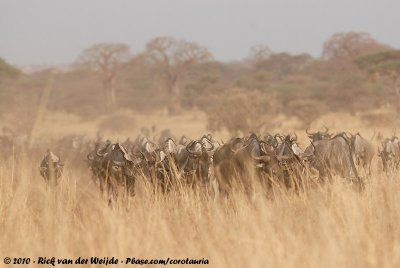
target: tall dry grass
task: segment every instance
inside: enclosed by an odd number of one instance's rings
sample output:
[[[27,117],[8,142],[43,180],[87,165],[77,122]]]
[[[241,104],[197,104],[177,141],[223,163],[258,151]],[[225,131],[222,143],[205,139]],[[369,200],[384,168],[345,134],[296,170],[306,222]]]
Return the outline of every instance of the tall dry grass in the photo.
[[[208,258],[212,267],[400,267],[400,180],[396,175],[388,176],[378,172],[368,181],[364,193],[355,192],[347,183],[337,180],[333,184],[311,190],[305,194],[297,195],[277,191],[274,199],[267,198],[259,188],[250,201],[241,191],[235,191],[228,200],[220,198],[214,199],[186,189],[165,195],[153,194],[147,183],[138,180],[137,195],[128,204],[122,203],[112,209],[100,198],[87,170],[76,170],[66,166],[61,184],[51,191],[47,191],[38,171],[38,162],[25,152],[0,163],[0,251],[2,256],[35,258],[42,256],[64,258],[115,256],[120,259],[127,257],[146,258]]]

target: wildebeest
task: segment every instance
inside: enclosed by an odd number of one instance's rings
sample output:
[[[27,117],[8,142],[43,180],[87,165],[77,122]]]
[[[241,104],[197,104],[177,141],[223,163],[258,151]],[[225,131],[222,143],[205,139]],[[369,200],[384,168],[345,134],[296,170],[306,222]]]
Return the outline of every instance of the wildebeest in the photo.
[[[355,164],[363,168],[365,172],[368,172],[368,175],[371,175],[371,165],[374,154],[374,150],[371,144],[366,140],[358,133],[355,133],[357,134],[351,136],[350,140],[350,144],[352,151],[353,154],[355,158]]]
[[[382,142],[382,150],[378,148],[379,152],[379,156],[382,160],[383,168],[385,172],[393,171],[397,169],[398,169],[400,161],[400,147],[399,138],[398,138],[394,136],[391,138],[386,138],[384,142]]]
[[[232,157],[235,151],[236,151],[244,146],[243,140],[240,138],[234,138],[227,142],[217,148],[216,149],[213,155],[213,161],[214,167],[218,167],[220,163],[227,160],[231,160]]]
[[[139,158],[140,162],[138,162],[140,169],[140,173],[149,179],[151,183],[155,188],[155,189],[160,188],[163,193],[169,190],[171,183],[172,173],[171,166],[173,165],[174,161],[173,155],[175,151],[174,148],[171,143],[172,139],[167,139],[164,145],[158,146],[151,142],[146,142],[144,147],[140,150],[140,154],[135,154],[134,156]]]
[[[282,171],[280,171],[281,176],[277,182],[284,182],[284,185],[289,189],[293,188],[294,190],[298,191],[305,188],[307,183],[309,182],[305,180],[310,176],[311,169],[309,165],[309,159],[314,154],[310,153],[306,153],[302,150],[297,142],[297,135],[291,136],[292,135],[278,136],[282,140],[274,150],[276,158]]]
[[[174,155],[178,171],[182,173],[187,180],[187,183],[193,185],[198,182],[203,186],[207,185],[210,181],[210,170],[212,166],[212,152],[215,146],[211,144],[211,148],[206,148],[205,144],[202,143],[201,140],[195,140],[190,142],[185,146],[181,146],[177,148],[177,152]]]
[[[59,157],[49,150],[44,157],[40,165],[40,173],[43,178],[44,178],[46,185],[47,186],[55,186],[57,185],[62,174],[63,169],[63,165],[61,162]]]
[[[220,192],[226,195],[229,194],[234,186],[242,186],[248,195],[253,193],[254,179],[263,185],[267,182],[263,180],[262,172],[269,172],[271,169],[272,158],[275,155],[270,156],[266,155],[261,146],[261,142],[255,134],[251,134],[248,138],[236,138],[218,148],[214,154],[213,160],[215,173],[218,183]]]
[[[112,144],[110,140],[108,140],[104,143],[98,140],[95,144],[95,147],[93,151],[92,151],[87,155],[87,159],[89,163],[90,170],[92,171],[93,179],[94,183],[99,183],[99,186],[102,193],[103,191],[103,181],[102,183],[100,174],[102,170],[102,163],[104,156],[112,150]]]
[[[109,194],[112,193],[115,200],[118,190],[117,188],[121,186],[125,188],[125,191],[128,196],[133,196],[135,192],[134,162],[132,157],[125,149],[121,144],[117,143],[113,145],[112,150],[104,156],[102,163],[103,178]]]
[[[342,132],[329,139],[324,139],[313,142],[306,150],[306,152],[312,152],[314,156],[311,162],[314,167],[319,171],[320,178],[331,180],[333,175],[337,175],[343,178],[347,179],[361,187],[363,186],[363,183],[358,175],[352,156],[351,146]]]
[[[106,190],[110,202],[117,199],[118,195],[119,189],[123,188],[127,196],[133,196],[135,193],[135,178],[134,174],[135,164],[133,158],[120,143],[113,144],[108,140],[101,149],[99,145],[97,145],[95,151],[91,152],[88,156],[93,174],[98,177],[99,186],[102,193]]]

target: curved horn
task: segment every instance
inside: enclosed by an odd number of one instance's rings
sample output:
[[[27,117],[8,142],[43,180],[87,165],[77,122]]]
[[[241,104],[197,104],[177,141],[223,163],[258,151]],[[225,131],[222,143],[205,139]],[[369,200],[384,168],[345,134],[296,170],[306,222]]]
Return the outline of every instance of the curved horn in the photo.
[[[175,145],[177,145],[175,141],[170,137],[169,136],[166,140],[167,143],[170,139]]]
[[[212,136],[209,132],[208,134],[204,134],[201,139],[205,138],[206,139],[210,141],[211,141],[212,137]]]
[[[308,135],[312,135],[313,133],[308,132],[309,128],[307,126],[306,132]]]
[[[277,137],[281,140],[282,143],[285,139],[285,136],[278,134],[277,133]]]
[[[211,138],[210,140],[205,134],[203,137],[202,136],[200,140],[203,141],[203,139],[207,141],[208,141],[208,143],[212,144]]]
[[[325,126],[324,125],[325,131],[322,133],[327,134],[328,134],[329,129]]]
[[[102,157],[107,154],[107,149],[110,148],[108,147],[112,145],[112,143],[107,143],[105,147],[96,151],[96,154],[101,157]]]
[[[195,144],[200,143],[201,147],[202,146],[200,142],[196,140],[197,141],[192,141],[185,147],[187,151],[191,154],[199,156],[197,155],[201,155],[201,152],[197,152],[192,150],[191,147],[192,146]]]
[[[310,144],[311,145],[306,148],[306,152],[305,153],[308,151],[312,151],[309,153],[314,154],[315,152],[315,145],[313,143],[312,141]]]
[[[263,152],[266,153],[271,153],[275,150],[271,149],[271,147],[274,148],[274,146],[264,141],[260,141],[260,145]]]
[[[204,138],[211,146],[211,149],[207,150],[208,151],[212,151],[214,149],[214,145],[210,139],[205,135],[201,138],[202,143],[201,143],[203,147],[205,147],[203,141]]]
[[[212,143],[211,139],[204,135],[201,139],[201,140],[205,139],[209,142]]]

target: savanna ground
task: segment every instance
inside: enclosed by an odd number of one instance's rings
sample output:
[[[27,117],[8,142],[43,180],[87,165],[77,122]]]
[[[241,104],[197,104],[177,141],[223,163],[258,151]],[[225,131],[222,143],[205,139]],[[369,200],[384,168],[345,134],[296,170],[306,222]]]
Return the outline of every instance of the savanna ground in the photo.
[[[134,257],[143,259],[172,258],[208,258],[212,267],[397,267],[400,263],[400,197],[400,182],[397,175],[387,175],[382,172],[379,161],[375,156],[372,177],[368,178],[365,191],[361,194],[339,178],[331,185],[319,187],[298,195],[276,189],[274,199],[266,197],[259,186],[251,201],[239,189],[232,194],[229,201],[199,194],[189,189],[182,189],[165,195],[154,194],[146,181],[138,180],[137,195],[128,204],[122,203],[113,209],[102,199],[92,181],[89,170],[79,169],[66,165],[62,181],[56,189],[47,191],[38,171],[39,159],[34,159],[25,152],[11,156],[0,164],[0,247],[3,256],[18,257],[56,256],[65,258],[114,256],[119,258]],[[183,125],[197,131],[199,136],[205,129],[206,120],[198,120],[196,124],[190,125],[195,114],[163,120],[170,125],[176,123],[176,131]],[[337,114],[320,119],[322,124],[328,123],[334,127],[335,123],[357,127],[357,119]],[[372,131],[347,128],[371,135]],[[299,133],[300,139],[305,139],[304,134]],[[62,125],[72,125],[65,120]],[[151,117],[145,120],[151,124]]]
[[[26,75],[0,60],[0,137],[7,136],[17,144],[22,142],[43,144],[35,154],[18,150],[5,155],[0,148],[0,257],[45,257],[70,258],[98,256],[105,257],[153,259],[162,258],[207,258],[212,267],[400,267],[400,180],[398,174],[384,174],[376,151],[384,138],[392,136],[399,127],[398,113],[400,109],[399,79],[400,75],[399,51],[381,52],[392,49],[361,33],[335,34],[324,46],[324,54],[321,58],[272,52],[262,46],[249,60],[227,63],[212,61],[204,47],[193,46],[206,54],[208,59],[186,67],[174,54],[175,65],[167,66],[161,62],[151,62],[157,39],[148,44],[146,51],[125,59],[115,79],[115,104],[108,104],[99,73],[90,69],[46,70]],[[359,132],[376,148],[372,175],[366,178],[366,189],[360,194],[339,177],[330,185],[320,186],[298,195],[277,188],[273,198],[267,197],[259,186],[251,200],[240,190],[235,190],[228,200],[206,196],[185,188],[164,195],[154,194],[145,179],[138,180],[136,197],[111,209],[100,196],[85,163],[77,167],[68,156],[60,155],[65,164],[62,180],[58,188],[47,191],[38,169],[42,154],[53,146],[53,141],[69,135],[83,135],[94,140],[99,132],[105,138],[122,141],[129,137],[133,139],[140,134],[151,138],[160,133],[197,138],[211,131],[216,139],[226,141],[232,136],[247,135],[252,131],[262,135],[269,133],[297,133],[302,148],[310,145],[304,129],[318,130],[326,126],[333,132]],[[174,101],[179,101],[180,110],[171,112],[170,108]],[[166,73],[181,79],[165,81]],[[171,39],[180,46],[183,42]]]

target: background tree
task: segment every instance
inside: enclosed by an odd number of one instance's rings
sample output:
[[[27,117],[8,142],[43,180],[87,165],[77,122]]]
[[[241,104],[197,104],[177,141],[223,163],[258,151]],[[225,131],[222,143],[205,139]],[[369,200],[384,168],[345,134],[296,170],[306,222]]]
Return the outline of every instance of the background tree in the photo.
[[[250,52],[248,58],[248,60],[252,66],[256,66],[261,62],[268,60],[272,54],[272,51],[267,45],[259,44],[250,48]]]
[[[255,68],[258,70],[262,70],[274,73],[281,79],[292,73],[303,70],[312,60],[312,57],[308,54],[291,55],[287,53],[276,53],[278,54],[273,54],[268,58],[264,60],[259,61]]]
[[[79,59],[78,60],[79,63],[89,69],[98,73],[102,81],[102,84],[106,94],[107,99],[109,104],[113,105],[116,101],[115,96],[115,90],[116,77],[121,64],[129,60],[130,57],[129,46],[125,44],[111,43],[103,43],[99,44],[96,44],[84,50]]]
[[[355,67],[354,64],[354,60],[359,56],[387,49],[387,46],[384,45],[375,40],[369,33],[361,32],[349,32],[347,33],[337,33],[333,35],[324,43],[323,47],[322,58],[336,64],[339,69],[347,69]]]
[[[190,68],[195,65],[209,61],[212,59],[211,52],[205,47],[195,43],[177,39],[170,37],[159,37],[150,41],[146,46],[146,54],[149,60],[159,68],[166,82],[167,89],[172,96],[172,99],[176,105],[174,107],[179,109],[181,104],[182,84]]]
[[[360,68],[367,71],[370,77],[373,76],[381,76],[387,78],[391,81],[393,91],[396,97],[396,107],[398,112],[400,112],[400,50],[390,50],[382,52],[375,53],[363,56],[358,58],[356,62]]]
[[[252,132],[257,132],[268,131],[268,128],[275,127],[270,119],[271,114],[278,114],[279,108],[276,104],[276,97],[274,93],[266,94],[258,90],[250,90],[238,88],[231,88],[218,93],[209,100],[214,103],[212,107],[207,112],[207,126],[210,131],[227,131],[233,136],[246,135]]]

